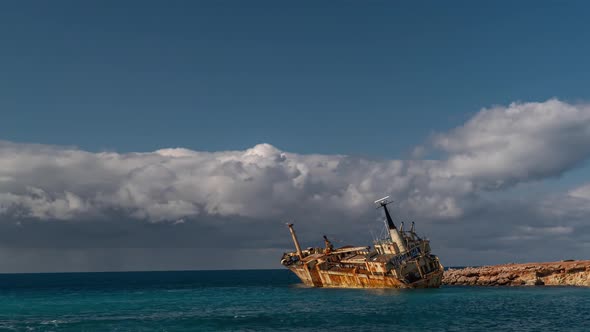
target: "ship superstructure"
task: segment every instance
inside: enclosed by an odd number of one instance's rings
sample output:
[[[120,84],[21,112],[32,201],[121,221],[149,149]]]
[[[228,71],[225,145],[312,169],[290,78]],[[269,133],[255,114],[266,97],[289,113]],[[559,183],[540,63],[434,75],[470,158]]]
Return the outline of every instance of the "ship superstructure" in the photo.
[[[437,256],[431,254],[430,244],[429,240],[421,238],[416,234],[413,221],[410,231],[404,231],[402,222],[398,230],[387,207],[389,196],[374,202],[384,210],[388,234],[386,238],[374,241],[374,248],[367,246],[356,247],[352,246],[346,246],[335,249],[329,239],[324,235],[325,248],[308,248],[302,251],[292,224],[287,224],[297,251],[284,253],[280,263],[293,271],[305,285],[316,287],[373,288],[418,288],[439,287],[442,281],[443,268]]]

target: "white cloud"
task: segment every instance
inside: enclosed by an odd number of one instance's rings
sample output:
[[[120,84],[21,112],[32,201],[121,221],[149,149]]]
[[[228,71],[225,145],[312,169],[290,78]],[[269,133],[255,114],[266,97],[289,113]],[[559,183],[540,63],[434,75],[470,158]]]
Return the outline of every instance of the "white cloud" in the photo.
[[[158,150],[150,153],[92,153],[69,147],[0,142],[0,215],[37,219],[80,220],[107,216],[113,212],[151,222],[184,220],[201,216],[234,216],[252,218],[280,219],[294,215],[319,219],[360,215],[370,210],[372,200],[389,193],[408,214],[433,219],[451,219],[461,217],[474,196],[482,190],[497,190],[522,182],[557,176],[578,165],[590,156],[590,108],[585,105],[573,105],[552,99],[542,103],[515,103],[508,106],[482,110],[462,126],[435,137],[434,145],[448,154],[441,160],[372,160],[340,155],[306,155],[284,152],[268,144],[261,144],[244,151],[202,152],[179,148]],[[587,195],[588,189],[580,189],[570,195]]]
[[[580,186],[568,192],[569,196],[576,198],[578,198],[590,201],[590,184],[585,184],[587,185]]]
[[[462,176],[471,179],[479,186],[490,188],[496,188],[513,184],[519,182],[556,176],[578,165],[590,156],[590,105],[573,105],[554,99],[539,103],[514,103],[506,107],[499,106],[481,111],[472,118],[464,125],[445,134],[438,135],[435,140],[435,144],[450,154],[446,170],[453,176]]]

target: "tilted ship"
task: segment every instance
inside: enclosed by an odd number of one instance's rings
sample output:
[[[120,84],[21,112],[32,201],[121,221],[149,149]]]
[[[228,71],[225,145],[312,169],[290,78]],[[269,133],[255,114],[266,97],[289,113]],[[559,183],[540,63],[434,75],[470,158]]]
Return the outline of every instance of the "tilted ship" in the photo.
[[[374,202],[385,212],[388,234],[387,238],[374,241],[374,250],[370,246],[362,247],[346,246],[336,249],[324,234],[325,248],[308,248],[302,251],[292,224],[288,225],[295,247],[297,251],[284,253],[280,263],[288,268],[298,276],[305,285],[315,287],[368,288],[436,288],[441,285],[443,273],[443,267],[437,256],[431,254],[430,244],[429,240],[420,238],[415,231],[413,222],[410,231],[403,231],[403,224],[397,228],[387,208],[389,196]]]

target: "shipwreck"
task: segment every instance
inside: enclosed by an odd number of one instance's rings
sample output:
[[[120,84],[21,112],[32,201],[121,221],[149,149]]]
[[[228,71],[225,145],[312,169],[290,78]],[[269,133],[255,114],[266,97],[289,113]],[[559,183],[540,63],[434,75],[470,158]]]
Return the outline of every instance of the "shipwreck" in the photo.
[[[324,234],[325,248],[310,247],[302,251],[292,223],[288,225],[296,250],[284,253],[281,260],[281,264],[294,272],[305,285],[313,287],[368,288],[436,288],[441,285],[443,274],[443,267],[437,256],[431,254],[430,241],[417,236],[413,221],[410,231],[404,231],[402,222],[398,230],[387,207],[391,202],[386,196],[374,203],[385,212],[387,234],[386,238],[375,240],[373,244],[373,249],[369,246],[344,246],[336,249]]]

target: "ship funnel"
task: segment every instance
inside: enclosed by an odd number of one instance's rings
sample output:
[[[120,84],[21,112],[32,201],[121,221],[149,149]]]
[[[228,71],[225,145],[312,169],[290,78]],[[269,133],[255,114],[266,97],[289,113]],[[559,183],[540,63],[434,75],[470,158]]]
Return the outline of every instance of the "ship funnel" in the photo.
[[[379,204],[378,208],[383,208],[384,210],[390,235],[392,242],[396,244],[400,251],[403,252],[407,251],[405,243],[400,233],[396,227],[388,210],[387,205],[394,201],[388,201],[389,196],[385,197],[375,201],[375,204]]]
[[[410,232],[415,233],[415,222],[412,222]]]
[[[403,232],[404,228],[404,222],[401,222],[399,231],[402,232]]]
[[[288,226],[289,229],[294,243],[296,248],[297,253],[299,257],[299,259],[303,259],[303,255],[298,241],[297,237],[293,228],[293,224],[289,223]]]

